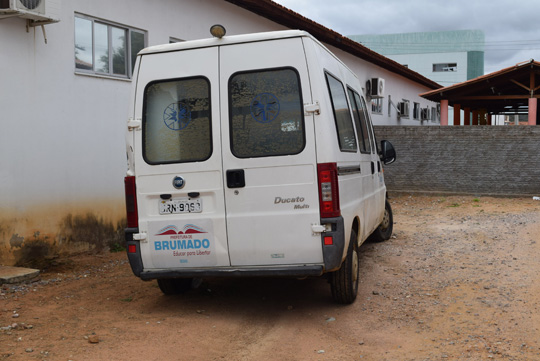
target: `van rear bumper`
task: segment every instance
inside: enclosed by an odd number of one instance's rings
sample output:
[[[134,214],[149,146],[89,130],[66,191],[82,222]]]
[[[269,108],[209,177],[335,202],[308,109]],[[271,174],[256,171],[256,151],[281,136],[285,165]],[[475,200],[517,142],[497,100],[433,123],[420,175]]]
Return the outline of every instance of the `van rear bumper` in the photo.
[[[279,266],[257,267],[223,267],[179,269],[166,269],[144,270],[138,275],[142,280],[146,280],[172,278],[190,278],[219,277],[295,277],[318,276],[323,274],[323,265],[303,265],[301,266]]]

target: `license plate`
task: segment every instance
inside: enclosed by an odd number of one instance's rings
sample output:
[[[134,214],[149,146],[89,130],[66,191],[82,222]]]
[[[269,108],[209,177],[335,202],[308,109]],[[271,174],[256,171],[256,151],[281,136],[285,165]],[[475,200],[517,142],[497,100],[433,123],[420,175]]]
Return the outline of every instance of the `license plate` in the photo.
[[[202,213],[202,199],[181,199],[175,200],[169,199],[171,200],[160,200],[159,206],[159,210],[160,214],[167,214],[190,213]]]

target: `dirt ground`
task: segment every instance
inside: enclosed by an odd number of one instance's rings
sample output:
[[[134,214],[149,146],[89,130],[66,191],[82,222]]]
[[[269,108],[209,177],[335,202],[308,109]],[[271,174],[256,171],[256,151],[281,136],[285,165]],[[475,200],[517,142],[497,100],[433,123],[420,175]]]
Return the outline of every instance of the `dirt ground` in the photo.
[[[42,274],[40,281],[31,284],[0,287],[0,360],[378,360],[540,360],[540,283],[537,276],[540,270],[540,202],[527,197],[519,199],[399,195],[390,200],[394,210],[394,237],[387,242],[363,244],[361,251],[361,283],[357,301],[348,307],[332,303],[328,282],[323,278],[302,280],[288,279],[208,279],[200,288],[182,296],[163,296],[155,282],[144,282],[132,275],[124,253],[79,256],[61,260],[60,265]]]

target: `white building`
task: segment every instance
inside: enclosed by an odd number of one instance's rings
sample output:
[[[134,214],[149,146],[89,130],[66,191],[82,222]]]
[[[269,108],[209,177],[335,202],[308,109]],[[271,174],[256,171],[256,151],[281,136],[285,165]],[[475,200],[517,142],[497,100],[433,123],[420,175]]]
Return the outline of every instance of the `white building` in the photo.
[[[349,35],[348,37],[377,52],[446,87],[484,75],[484,58],[485,36],[481,30],[455,30],[451,31],[423,32],[392,34],[370,35]],[[449,119],[453,119],[453,109],[450,109]],[[464,117],[461,113],[461,125],[464,121]]]
[[[422,122],[398,116],[394,105],[405,100],[433,110],[437,105],[417,95],[436,88],[438,84],[330,30],[268,0],[165,0],[155,1],[133,0],[0,0],[0,68],[2,72],[0,84],[0,120],[3,130],[0,135],[0,263],[14,263],[24,246],[36,241],[51,244],[51,252],[89,248],[90,239],[110,238],[124,214],[123,179],[126,171],[125,134],[134,54],[144,46],[209,37],[209,27],[217,22],[225,26],[228,35],[299,28],[309,32],[323,42],[355,72],[363,82],[373,78],[384,79],[383,97],[379,98],[373,117],[374,124],[438,124],[430,120]],[[38,21],[48,19],[55,21],[42,27]]]

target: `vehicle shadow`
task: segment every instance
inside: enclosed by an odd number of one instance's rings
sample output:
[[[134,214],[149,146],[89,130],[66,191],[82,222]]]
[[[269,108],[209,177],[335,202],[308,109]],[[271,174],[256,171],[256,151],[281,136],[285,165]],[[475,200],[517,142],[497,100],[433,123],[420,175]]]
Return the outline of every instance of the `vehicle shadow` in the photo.
[[[320,311],[325,309],[334,310],[345,307],[353,307],[365,296],[361,283],[356,302],[351,305],[343,305],[335,303],[332,299],[330,285],[326,276],[301,279],[272,277],[256,278],[205,278],[200,286],[183,294],[171,296],[167,296],[160,293],[156,298],[152,298],[151,309],[186,310],[198,311],[203,310],[219,310],[219,312],[232,313],[260,312],[261,305],[265,305],[265,312],[301,309],[308,312],[313,309]],[[376,253],[380,243],[365,243],[361,248],[359,253],[360,269],[360,277],[370,271],[370,261]]]

